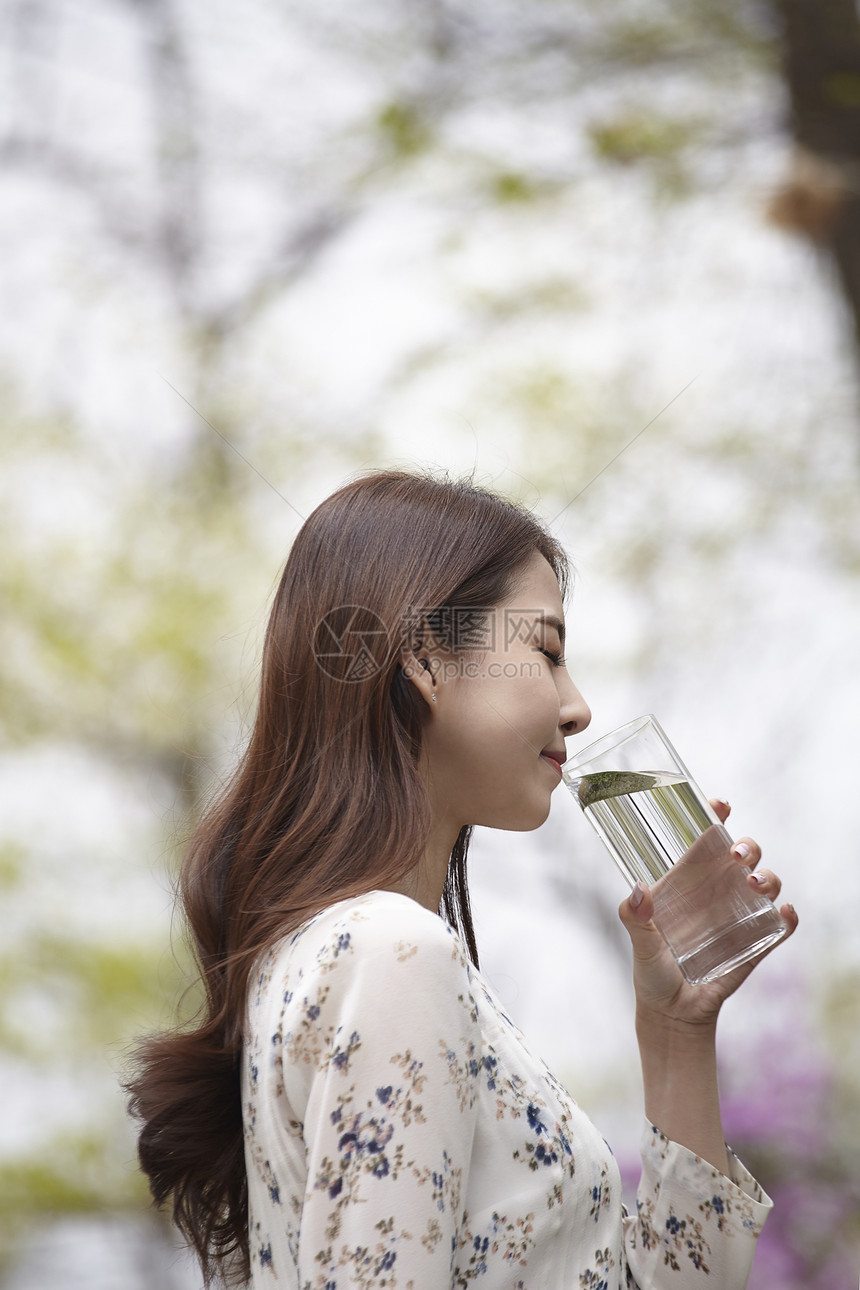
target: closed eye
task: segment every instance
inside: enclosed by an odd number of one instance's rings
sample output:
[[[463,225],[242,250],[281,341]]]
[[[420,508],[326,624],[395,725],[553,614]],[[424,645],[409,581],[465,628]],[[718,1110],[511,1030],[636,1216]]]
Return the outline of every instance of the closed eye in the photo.
[[[559,653],[545,649],[539,651],[551,660],[554,666],[559,667],[566,665],[566,659]]]

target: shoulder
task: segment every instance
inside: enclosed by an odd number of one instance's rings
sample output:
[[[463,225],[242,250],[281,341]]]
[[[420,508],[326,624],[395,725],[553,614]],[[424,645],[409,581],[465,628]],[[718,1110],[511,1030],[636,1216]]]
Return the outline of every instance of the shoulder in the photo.
[[[465,957],[465,952],[457,933],[438,915],[407,896],[392,891],[376,890],[352,900],[345,901],[325,912],[320,921],[321,927],[331,920],[337,926],[346,928],[362,948],[386,948],[390,946],[400,953],[422,949],[442,951],[452,955]]]
[[[325,909],[273,947],[257,975],[257,985],[264,988],[268,981],[290,978],[308,983],[311,979],[328,978],[333,985],[335,978],[383,977],[391,986],[396,980],[420,975],[426,987],[441,978],[468,981],[471,969],[462,942],[454,930],[437,915],[410,898],[395,892],[376,890],[337,903]]]
[[[415,1060],[432,1061],[443,1039],[445,1053],[461,1042],[479,1044],[480,1015],[471,986],[470,966],[458,936],[440,917],[398,893],[376,891],[330,906],[274,947],[251,981],[248,1002],[248,1038],[263,1044],[267,1037],[285,1067],[306,1073],[330,1067],[344,1073],[370,1054],[387,1051],[422,1055]],[[299,1101],[307,1092],[291,1090]]]
[[[300,928],[288,941],[305,954],[310,947],[343,946],[345,938],[349,937],[349,944],[369,951],[390,948],[406,949],[423,946],[462,950],[462,946],[455,932],[440,917],[409,897],[388,890],[376,890],[339,902],[323,910]]]

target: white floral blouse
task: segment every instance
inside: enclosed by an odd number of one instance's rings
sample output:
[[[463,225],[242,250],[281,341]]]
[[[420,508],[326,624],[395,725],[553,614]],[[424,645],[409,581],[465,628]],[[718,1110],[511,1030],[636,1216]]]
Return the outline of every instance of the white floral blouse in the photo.
[[[619,1171],[611,1151],[585,1114],[527,1045],[467,956],[459,937],[443,920],[403,894],[376,891],[329,907],[278,944],[251,975],[242,1079],[253,1290],[287,1286],[303,1290],[444,1290],[475,1285],[480,1290],[646,1290],[745,1287],[759,1233],[771,1202],[733,1154],[731,1180],[646,1122],[642,1147],[643,1169],[635,1218],[622,1205]]]

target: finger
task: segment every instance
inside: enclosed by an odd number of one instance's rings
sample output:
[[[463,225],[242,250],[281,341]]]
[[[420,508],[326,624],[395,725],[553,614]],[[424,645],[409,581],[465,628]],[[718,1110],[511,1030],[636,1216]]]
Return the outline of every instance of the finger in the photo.
[[[653,898],[649,889],[641,882],[637,882],[627,898],[619,907],[619,916],[625,925],[632,924],[642,926],[647,925],[652,920],[654,909]]]
[[[799,921],[799,917],[792,903],[786,903],[781,906],[779,912],[787,926],[787,934],[781,939],[785,940],[796,931]]]
[[[653,922],[654,905],[651,893],[643,884],[637,883],[626,900],[621,903],[618,910],[619,916],[631,939],[635,956],[641,959],[647,959],[663,952],[665,945],[663,938]]]
[[[709,803],[712,808],[722,824],[726,822],[731,810],[730,804],[724,799],[709,799]]]
[[[799,922],[799,918],[793,904],[785,903],[779,908],[779,912],[786,926],[786,931],[783,936],[748,964],[740,965],[742,966],[734,971],[743,974],[741,979],[748,975],[761,961],[783,945],[795,932]]]
[[[752,839],[748,837],[742,837],[732,845],[730,853],[732,857],[753,870],[760,860],[762,854],[760,846]]]
[[[781,891],[782,885],[781,879],[771,871],[766,869],[758,869],[748,875],[747,881],[758,893],[766,896],[774,901]]]

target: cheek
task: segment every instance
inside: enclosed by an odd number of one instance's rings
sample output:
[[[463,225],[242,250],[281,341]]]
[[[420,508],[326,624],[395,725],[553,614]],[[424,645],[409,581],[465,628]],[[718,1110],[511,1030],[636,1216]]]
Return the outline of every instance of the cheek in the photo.
[[[559,717],[560,710],[557,692],[552,677],[545,677],[541,681],[525,676],[508,683],[503,693],[493,700],[496,711],[496,732],[500,748],[504,748],[506,755],[522,763],[537,757],[552,739]]]
[[[459,678],[445,700],[455,706],[457,720],[448,745],[448,754],[458,762],[466,762],[472,766],[499,762],[523,764],[537,757],[551,739],[558,722],[560,710],[557,688],[549,670],[536,667],[533,659],[514,659],[507,654],[491,660],[495,674],[471,679]]]

